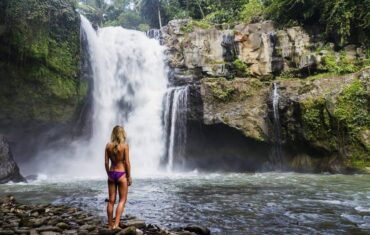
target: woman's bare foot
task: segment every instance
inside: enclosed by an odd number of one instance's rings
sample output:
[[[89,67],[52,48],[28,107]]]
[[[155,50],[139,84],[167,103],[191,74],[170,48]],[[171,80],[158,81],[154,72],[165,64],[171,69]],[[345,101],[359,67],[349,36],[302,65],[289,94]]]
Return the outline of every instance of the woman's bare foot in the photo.
[[[114,225],[112,229],[114,229],[112,230],[118,229],[122,230],[121,226],[120,228],[119,225]]]

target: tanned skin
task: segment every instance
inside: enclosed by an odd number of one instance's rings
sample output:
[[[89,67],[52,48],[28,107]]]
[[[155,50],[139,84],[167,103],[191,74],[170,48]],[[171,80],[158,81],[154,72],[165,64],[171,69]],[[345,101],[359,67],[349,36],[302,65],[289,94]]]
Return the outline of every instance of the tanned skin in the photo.
[[[105,151],[105,168],[108,175],[108,171],[113,171],[126,172],[126,174],[121,177],[116,184],[113,180],[108,177],[108,182],[109,200],[107,206],[108,223],[109,229],[114,229],[119,227],[120,219],[124,209],[127,198],[128,191],[128,187],[132,184],[131,174],[131,170],[129,156],[129,149],[128,144],[122,143],[117,146],[117,154],[114,153],[114,147],[112,143],[107,143]],[[118,189],[119,197],[119,201],[118,205],[116,209],[116,215],[114,223],[113,220],[113,211],[117,193],[117,187]],[[115,167],[109,167],[109,160],[116,163]]]

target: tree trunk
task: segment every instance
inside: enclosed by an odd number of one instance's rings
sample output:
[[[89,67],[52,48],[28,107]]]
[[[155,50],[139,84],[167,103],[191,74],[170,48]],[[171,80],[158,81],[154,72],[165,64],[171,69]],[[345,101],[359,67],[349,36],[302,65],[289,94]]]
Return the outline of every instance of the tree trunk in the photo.
[[[204,17],[205,19],[205,15],[201,6],[200,1],[201,0],[198,0],[196,1],[201,13],[203,19]]]
[[[160,11],[160,3],[158,0],[158,11],[159,25],[161,29],[162,27],[161,12]]]

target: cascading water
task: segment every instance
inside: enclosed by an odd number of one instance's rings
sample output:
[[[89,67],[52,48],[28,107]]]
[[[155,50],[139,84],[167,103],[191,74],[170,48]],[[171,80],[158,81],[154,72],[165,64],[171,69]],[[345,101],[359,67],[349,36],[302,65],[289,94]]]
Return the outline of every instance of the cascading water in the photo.
[[[151,175],[156,173],[165,149],[165,135],[162,123],[162,100],[167,88],[167,73],[165,64],[164,49],[157,40],[148,38],[144,33],[119,27],[111,27],[101,28],[95,31],[87,19],[81,15],[81,26],[88,43],[88,51],[93,77],[93,99],[92,136],[87,142],[75,141],[69,148],[59,152],[50,151],[46,154],[58,157],[51,159],[43,170],[48,169],[54,173],[58,171],[73,176],[90,176],[101,177],[105,176],[104,165],[104,151],[105,145],[109,140],[112,128],[116,125],[122,125],[126,130],[130,147],[130,158],[134,176]]]
[[[274,141],[274,146],[273,153],[272,164],[279,169],[281,169],[282,165],[282,156],[281,135],[280,125],[279,108],[279,99],[280,97],[279,92],[279,88],[277,83],[274,83],[273,86],[272,102],[273,106],[273,121]]]
[[[149,29],[151,30],[147,31],[147,35],[149,38],[153,38],[158,40],[159,41],[160,41],[162,37],[162,33],[160,29]]]
[[[187,107],[188,101],[188,92],[189,86],[179,87],[170,88],[167,93],[166,98],[165,105],[164,124],[168,134],[167,138],[167,142],[168,156],[166,167],[168,172],[172,171],[174,167],[174,160],[181,160],[185,153],[186,141]]]

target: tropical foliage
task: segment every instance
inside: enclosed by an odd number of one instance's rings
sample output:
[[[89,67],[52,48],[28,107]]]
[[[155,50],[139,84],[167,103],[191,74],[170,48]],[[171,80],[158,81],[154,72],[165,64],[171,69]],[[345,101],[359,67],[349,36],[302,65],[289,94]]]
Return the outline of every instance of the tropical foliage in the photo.
[[[187,18],[191,18],[195,20],[203,20],[215,24],[242,22],[253,22],[264,19],[269,19],[274,20],[281,26],[301,25],[323,33],[324,37],[329,40],[335,42],[339,45],[344,45],[350,42],[360,42],[367,45],[369,44],[370,27],[370,0],[337,0],[333,1],[321,0],[109,0],[81,0],[79,5],[81,10],[95,14],[95,21],[100,24],[113,25],[121,25],[128,28],[139,29],[139,28],[146,29],[148,26],[157,28],[166,24],[172,19]]]

